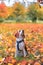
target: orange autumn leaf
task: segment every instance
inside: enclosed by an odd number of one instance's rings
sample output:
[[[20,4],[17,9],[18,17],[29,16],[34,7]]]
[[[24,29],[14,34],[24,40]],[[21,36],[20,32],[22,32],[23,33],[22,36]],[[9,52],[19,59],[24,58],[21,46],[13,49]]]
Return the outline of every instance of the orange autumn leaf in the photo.
[[[14,64],[16,64],[17,61],[14,59],[12,59],[11,63]]]
[[[24,59],[21,63],[21,65],[26,65],[27,63],[26,59],[25,61]]]
[[[42,65],[38,62],[35,62],[34,65]]]

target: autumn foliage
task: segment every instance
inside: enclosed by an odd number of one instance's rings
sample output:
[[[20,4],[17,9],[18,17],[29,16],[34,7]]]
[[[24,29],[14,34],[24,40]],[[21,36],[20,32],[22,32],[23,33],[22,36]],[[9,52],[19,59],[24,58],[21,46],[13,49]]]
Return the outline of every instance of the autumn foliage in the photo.
[[[11,16],[14,18],[18,17],[18,18],[21,17],[21,18],[23,17],[25,19],[27,15],[27,13],[30,7],[32,7],[34,5],[35,8],[39,13],[37,14],[39,18],[42,16],[42,19],[43,19],[43,7],[39,5],[39,3],[35,3],[34,4],[27,7],[26,9],[23,5],[17,2],[11,7],[6,6],[4,3],[2,3],[0,4],[0,17],[2,17],[2,18],[8,18]],[[40,13],[40,12],[42,12]],[[42,15],[40,16],[40,15]],[[21,16],[22,16],[22,17]],[[39,17],[40,16],[40,17]],[[22,20],[23,20],[23,19]]]
[[[0,24],[0,64],[2,61],[2,65],[4,64],[13,65],[22,65],[20,64],[25,65],[32,65],[30,64],[37,65],[41,65],[42,62],[43,64],[43,24],[35,24],[21,23],[23,24],[19,23],[14,23],[16,24]],[[14,35],[18,29],[19,31],[20,29],[24,29],[25,33],[25,42],[29,55],[29,56],[24,58],[24,56],[22,59],[22,57],[15,59],[15,49],[16,51],[15,46],[15,41],[16,39]],[[4,62],[3,60],[4,57]],[[38,60],[38,61],[37,62],[37,60]]]
[[[4,4],[0,4],[0,17],[6,17],[6,16],[8,12],[6,5],[3,3]]]
[[[12,12],[12,7],[8,7],[3,3],[1,4],[0,5],[0,17],[5,18],[7,18],[13,11]]]

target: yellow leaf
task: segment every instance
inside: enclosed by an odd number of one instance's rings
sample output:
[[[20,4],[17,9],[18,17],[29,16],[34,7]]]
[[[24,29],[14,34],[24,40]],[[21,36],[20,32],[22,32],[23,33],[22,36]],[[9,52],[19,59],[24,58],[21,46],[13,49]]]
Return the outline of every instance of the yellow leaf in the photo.
[[[0,44],[2,44],[1,41]]]
[[[14,64],[8,63],[8,65],[12,65]]]
[[[16,64],[19,65],[21,65],[21,63]]]
[[[0,61],[2,61],[2,58],[0,58]]]

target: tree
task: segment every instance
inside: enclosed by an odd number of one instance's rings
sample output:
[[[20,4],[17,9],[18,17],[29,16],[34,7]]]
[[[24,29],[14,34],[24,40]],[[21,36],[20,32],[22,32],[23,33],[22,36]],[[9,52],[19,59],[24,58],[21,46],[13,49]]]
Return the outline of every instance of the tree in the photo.
[[[25,9],[23,5],[19,3],[15,3],[13,7],[14,11],[12,14],[16,20],[16,21],[20,21],[24,19],[25,11]]]
[[[1,3],[0,6],[0,17],[5,18],[6,18],[10,15],[11,15],[13,11],[12,7],[8,7],[4,4],[6,3]]]
[[[38,13],[37,7],[34,5],[34,3],[30,5],[28,9],[27,16],[33,21],[31,22],[36,22]]]
[[[7,16],[6,15],[8,14],[8,10],[5,4],[3,3],[1,3],[0,6],[0,17],[6,18]]]
[[[5,19],[8,20],[14,20],[14,17],[11,15],[10,15]]]
[[[4,20],[4,18],[0,17],[0,22],[1,24]]]
[[[43,20],[43,8],[42,6],[39,10],[38,14],[38,18],[39,20]]]
[[[41,20],[43,20],[43,12],[39,11],[38,19]],[[41,12],[41,13],[40,14],[40,12]]]

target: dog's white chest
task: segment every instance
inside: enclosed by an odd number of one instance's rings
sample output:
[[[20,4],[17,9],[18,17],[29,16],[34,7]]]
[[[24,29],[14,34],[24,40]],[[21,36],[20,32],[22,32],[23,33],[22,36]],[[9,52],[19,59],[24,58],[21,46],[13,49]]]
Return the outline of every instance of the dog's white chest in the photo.
[[[19,45],[19,49],[22,50],[24,47],[24,42],[20,42],[22,43],[17,44],[19,43],[16,43],[16,47],[18,50],[17,45],[18,44]]]

